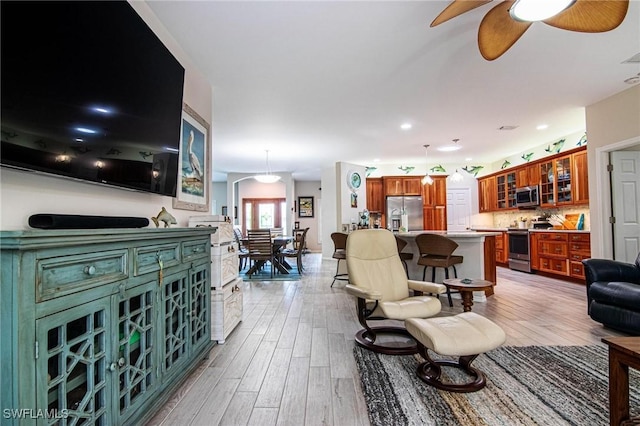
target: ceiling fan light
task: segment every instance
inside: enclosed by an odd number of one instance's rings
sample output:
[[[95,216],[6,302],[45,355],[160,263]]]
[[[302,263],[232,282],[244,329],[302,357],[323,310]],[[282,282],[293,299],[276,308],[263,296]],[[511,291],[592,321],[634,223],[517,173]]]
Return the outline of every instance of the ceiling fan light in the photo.
[[[509,12],[512,18],[519,21],[525,21],[529,22],[536,21],[541,21],[552,17],[563,11],[573,4],[577,0],[516,0]]]

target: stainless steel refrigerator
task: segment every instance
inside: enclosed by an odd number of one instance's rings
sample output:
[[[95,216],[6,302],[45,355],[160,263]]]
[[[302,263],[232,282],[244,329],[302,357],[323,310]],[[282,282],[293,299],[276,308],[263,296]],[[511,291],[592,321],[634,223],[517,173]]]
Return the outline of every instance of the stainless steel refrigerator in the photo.
[[[408,216],[408,231],[412,231],[423,230],[423,201],[421,196],[387,196],[386,201],[387,227],[393,231],[398,231],[401,223],[401,215],[404,211]]]

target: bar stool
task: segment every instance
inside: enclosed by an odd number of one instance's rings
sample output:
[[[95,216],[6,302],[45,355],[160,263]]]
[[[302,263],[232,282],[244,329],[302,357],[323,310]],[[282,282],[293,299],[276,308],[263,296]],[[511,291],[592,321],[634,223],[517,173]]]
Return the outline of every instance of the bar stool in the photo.
[[[407,278],[409,278],[407,261],[413,260],[413,253],[405,252],[401,251],[407,246],[408,242],[402,239],[397,236],[395,236],[397,247],[398,253],[406,272]]]
[[[339,268],[341,260],[346,260],[346,245],[348,234],[339,232],[335,232],[331,234],[331,238],[334,244],[334,252],[331,258],[337,259],[337,263],[336,272],[333,278],[331,286],[332,287],[336,280],[349,282],[348,273],[339,274]]]
[[[454,265],[463,263],[463,256],[454,255],[452,254],[458,246],[456,242],[444,236],[436,234],[421,234],[416,237],[416,243],[418,247],[420,255],[416,264],[424,266],[423,275],[423,282],[425,278],[427,267],[432,267],[432,277],[431,281],[435,283],[435,272],[438,267],[444,268],[445,274],[445,278],[449,278],[449,267],[453,267],[455,277],[457,278],[457,271]],[[447,287],[447,294],[450,307],[453,306],[450,289]]]

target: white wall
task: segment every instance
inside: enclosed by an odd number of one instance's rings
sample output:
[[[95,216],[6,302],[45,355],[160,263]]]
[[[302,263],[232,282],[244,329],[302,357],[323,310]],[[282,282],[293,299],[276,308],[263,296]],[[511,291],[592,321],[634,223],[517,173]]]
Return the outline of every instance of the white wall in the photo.
[[[215,214],[217,215],[222,214],[222,207],[227,205],[227,187],[226,182],[213,182],[212,185],[212,195],[211,193],[212,201],[211,200],[212,209],[211,214]]]
[[[589,172],[589,188],[591,224],[591,253],[593,257],[613,259],[613,240],[608,219],[611,214],[611,196],[608,173],[605,168],[608,161],[609,152],[640,144],[640,85],[636,85],[631,88],[591,105],[586,108],[586,119],[588,138],[587,152]]]
[[[0,229],[5,230],[27,229],[29,216],[39,213],[72,214],[151,217],[156,216],[164,205],[176,218],[179,226],[188,226],[188,217],[205,213],[172,209],[172,197],[135,192],[98,185],[8,169],[0,169]],[[212,90],[210,84],[155,16],[145,2],[133,1],[131,4],[185,68],[184,101],[209,123],[213,123],[212,110]]]
[[[294,221],[298,221],[301,229],[309,227],[306,238],[306,245],[308,250],[314,252],[318,252],[322,251],[321,219],[322,217],[321,213],[323,210],[322,199],[323,193],[320,181],[297,181],[295,187],[295,199],[297,204],[298,196],[306,197],[310,196],[314,197],[314,218],[298,217],[297,207]],[[329,240],[327,244],[331,245]]]
[[[367,207],[366,190],[366,181],[365,176],[366,168],[363,166],[339,161],[336,165],[336,183],[335,183],[338,206],[337,214],[338,214],[337,230],[341,230],[341,225],[346,224],[357,223],[360,218],[360,213]],[[353,172],[358,172],[362,178],[362,186],[355,192],[357,196],[357,207],[352,207],[351,202],[353,190],[347,185],[347,178]]]
[[[322,246],[322,258],[331,258],[333,251],[333,244],[330,237],[331,233],[340,230],[340,223],[338,219],[338,210],[339,206],[336,186],[337,186],[336,175],[336,167],[330,167],[322,171],[321,179],[322,197],[322,215],[321,219],[322,237],[322,241],[325,242]]]

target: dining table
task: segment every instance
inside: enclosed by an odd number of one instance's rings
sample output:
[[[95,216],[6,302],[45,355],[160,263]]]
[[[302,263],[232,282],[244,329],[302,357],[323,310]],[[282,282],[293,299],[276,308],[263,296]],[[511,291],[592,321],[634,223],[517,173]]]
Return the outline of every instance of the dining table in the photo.
[[[286,260],[286,258],[278,255],[288,244],[292,242],[294,238],[291,236],[277,236],[272,239],[273,261],[274,266],[277,271],[283,274],[288,274],[292,267]],[[250,275],[254,273],[262,267],[266,261],[265,260],[261,260],[254,263],[245,274]],[[246,246],[249,242],[247,237],[241,239],[242,244]]]

